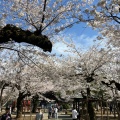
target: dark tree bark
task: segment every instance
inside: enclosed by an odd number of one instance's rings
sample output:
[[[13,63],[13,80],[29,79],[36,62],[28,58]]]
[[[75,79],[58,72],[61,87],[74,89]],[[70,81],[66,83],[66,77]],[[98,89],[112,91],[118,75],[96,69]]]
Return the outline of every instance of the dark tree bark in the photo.
[[[5,88],[1,88],[0,99],[0,112],[2,112],[2,101],[3,89]]]
[[[2,87],[1,86],[0,97],[0,113],[2,110],[2,99],[3,91],[6,87],[10,87],[11,83],[9,82],[6,83],[5,81],[1,81],[0,83]]]
[[[24,99],[26,97],[31,95],[30,92],[27,92],[25,95],[24,92],[19,92],[19,95],[17,99],[17,113],[16,118],[21,118],[22,116],[23,105],[22,102]]]
[[[8,24],[0,30],[0,44],[2,43],[6,43],[11,40],[15,40],[14,41],[19,43],[23,42],[31,44],[39,47],[43,49],[43,51],[47,52],[45,51],[47,51],[51,52],[52,50],[52,44],[50,40],[49,40],[47,36],[39,34],[36,34],[37,31],[33,32],[35,33],[28,31],[30,30],[22,30],[22,29],[10,24]]]
[[[90,119],[91,120],[95,120],[95,114],[93,106],[91,101],[89,100],[88,101],[88,111]],[[88,99],[90,95],[90,88],[87,88],[87,93]]]
[[[33,97],[32,101],[33,107],[32,112],[35,113],[36,113],[37,106],[38,104],[39,97],[40,96],[36,95],[34,96]]]
[[[17,113],[16,118],[21,118],[22,117],[22,113],[23,105],[22,106],[23,96],[22,98],[23,94],[21,93],[19,93],[19,97],[17,99]]]
[[[118,120],[120,120],[120,104],[119,102],[117,108],[118,106]]]

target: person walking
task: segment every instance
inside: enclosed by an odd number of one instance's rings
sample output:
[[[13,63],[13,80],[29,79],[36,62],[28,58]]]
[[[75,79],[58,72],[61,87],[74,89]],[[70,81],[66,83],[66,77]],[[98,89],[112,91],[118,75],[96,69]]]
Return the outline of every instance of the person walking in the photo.
[[[54,109],[54,113],[55,119],[58,119],[58,108],[56,106]]]
[[[78,113],[76,109],[74,108],[73,107],[72,114],[72,118],[73,120],[77,120]]]
[[[40,108],[38,108],[38,113],[36,115],[35,120],[43,120],[43,114]]]
[[[7,111],[1,116],[1,120],[12,120],[10,112],[10,108],[8,107],[7,106],[5,110]]]

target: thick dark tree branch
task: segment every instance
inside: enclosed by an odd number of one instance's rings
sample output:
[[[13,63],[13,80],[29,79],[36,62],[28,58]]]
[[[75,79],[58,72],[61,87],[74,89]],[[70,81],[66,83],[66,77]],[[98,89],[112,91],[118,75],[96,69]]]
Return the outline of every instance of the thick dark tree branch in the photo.
[[[100,81],[103,82],[101,83],[109,87],[111,87],[111,83],[112,84],[114,83],[117,89],[120,91],[120,83],[115,82],[117,81],[112,80],[111,82],[110,80],[110,83],[105,83],[104,81]]]
[[[3,28],[0,30],[0,44],[3,43],[8,43],[6,42],[10,41],[10,39],[14,40],[14,41],[19,43],[23,42],[31,44],[39,47],[43,49],[43,51],[47,52],[45,51],[47,51],[51,52],[52,50],[52,44],[50,40],[49,40],[47,36],[43,35],[36,35],[28,30],[22,30],[22,29],[17,27],[13,25],[7,24],[9,25],[7,25]]]

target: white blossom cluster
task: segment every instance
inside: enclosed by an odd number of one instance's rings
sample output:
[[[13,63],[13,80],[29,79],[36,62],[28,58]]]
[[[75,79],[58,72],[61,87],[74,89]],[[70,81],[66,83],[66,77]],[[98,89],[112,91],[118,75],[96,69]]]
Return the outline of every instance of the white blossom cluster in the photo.
[[[71,0],[67,1],[61,0],[51,1],[53,0],[47,0],[45,3],[45,0],[30,0],[32,1],[24,0],[9,0],[6,2],[5,0],[3,3],[1,2],[3,17],[5,18],[7,17],[9,18],[5,20],[6,22],[7,23],[18,24],[18,26],[24,28],[24,29],[28,29],[33,31],[36,30],[41,29],[43,33],[47,35],[51,35],[59,32],[71,26],[75,23],[78,22],[71,16],[75,16],[75,14],[80,12],[81,2],[80,4],[79,0]],[[8,7],[9,3],[11,5]],[[42,26],[42,30],[41,28]]]
[[[98,29],[104,38],[105,36],[113,46],[118,46],[119,48],[120,42],[120,33],[119,35],[120,29],[120,1],[118,0],[98,0],[100,1],[96,3],[98,4],[91,5],[89,9],[88,8],[85,10],[86,14],[90,15],[89,16],[89,19],[92,19],[87,23],[95,29]]]

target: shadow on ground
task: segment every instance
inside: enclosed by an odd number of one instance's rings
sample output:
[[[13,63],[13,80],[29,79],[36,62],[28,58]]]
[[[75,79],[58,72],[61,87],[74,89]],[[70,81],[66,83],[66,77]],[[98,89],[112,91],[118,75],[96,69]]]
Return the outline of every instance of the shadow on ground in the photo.
[[[65,116],[67,115],[60,115],[58,118],[62,120],[72,120],[71,116],[69,115]]]

